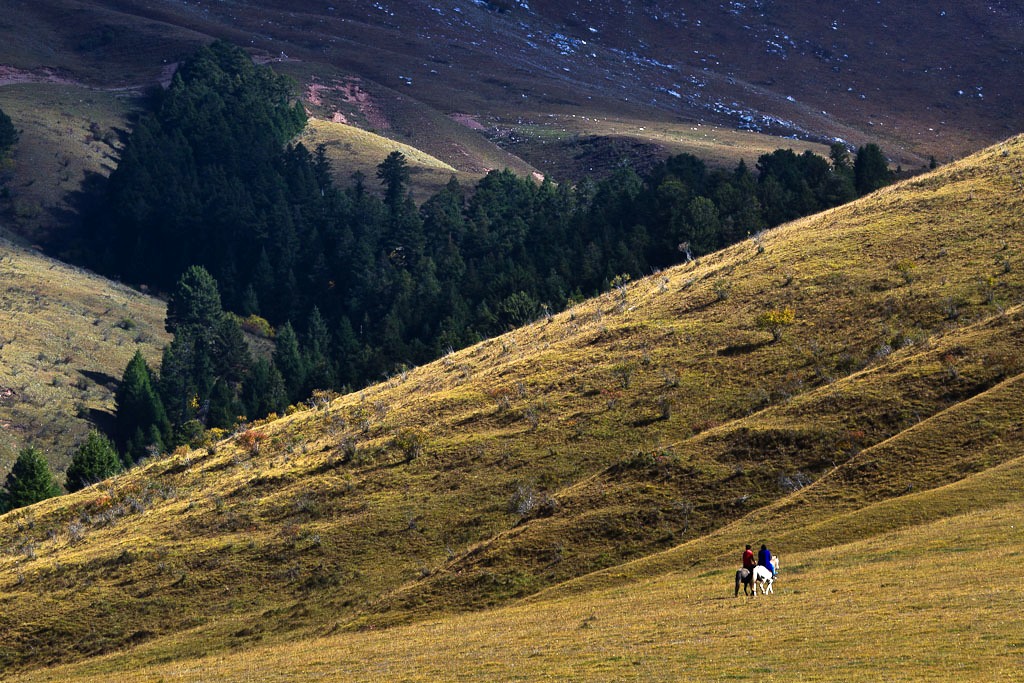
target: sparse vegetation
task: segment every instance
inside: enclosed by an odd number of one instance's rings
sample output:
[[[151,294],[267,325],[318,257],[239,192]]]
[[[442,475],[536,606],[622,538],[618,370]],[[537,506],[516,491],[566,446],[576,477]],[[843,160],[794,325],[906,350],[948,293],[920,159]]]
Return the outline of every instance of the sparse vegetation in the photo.
[[[793,325],[796,318],[795,311],[791,308],[773,308],[763,312],[757,316],[755,323],[758,328],[769,331],[772,335],[773,341],[778,342],[782,337],[783,331],[788,327]]]

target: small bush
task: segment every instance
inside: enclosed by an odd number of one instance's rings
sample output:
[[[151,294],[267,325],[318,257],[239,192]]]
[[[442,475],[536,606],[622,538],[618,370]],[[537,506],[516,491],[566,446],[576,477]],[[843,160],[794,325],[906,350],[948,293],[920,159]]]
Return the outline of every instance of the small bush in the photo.
[[[722,302],[726,301],[729,297],[731,292],[729,284],[723,280],[719,280],[714,283],[713,289],[717,301]]]
[[[908,260],[901,260],[894,265],[894,267],[897,272],[903,279],[905,284],[911,284],[916,278],[916,265],[912,262]]]
[[[791,308],[786,308],[775,308],[764,312],[758,315],[755,321],[757,328],[769,331],[772,335],[774,341],[779,341],[782,337],[782,333],[785,328],[795,323],[795,311]]]
[[[264,444],[268,436],[263,432],[251,429],[243,432],[238,436],[238,445],[250,455],[254,456],[258,455],[263,444]]]
[[[239,323],[242,329],[251,334],[267,339],[273,339],[275,336],[275,330],[267,320],[259,316],[252,314],[245,318],[240,320]]]
[[[426,442],[426,437],[420,430],[414,429],[407,429],[402,431],[393,438],[393,445],[402,452],[407,463],[412,461],[421,456]]]
[[[613,366],[612,370],[613,374],[617,377],[623,389],[626,389],[630,388],[632,378],[636,371],[637,367],[635,363],[631,362],[624,362]]]

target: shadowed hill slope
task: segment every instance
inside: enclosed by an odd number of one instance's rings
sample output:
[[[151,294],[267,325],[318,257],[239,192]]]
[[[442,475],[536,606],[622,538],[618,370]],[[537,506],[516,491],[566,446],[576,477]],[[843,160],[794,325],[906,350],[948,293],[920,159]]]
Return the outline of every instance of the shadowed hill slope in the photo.
[[[0,28],[9,65],[34,72],[46,67],[90,82],[121,85],[161,77],[164,68],[212,37],[224,38],[274,59],[308,65],[307,76],[333,69],[392,90],[394,98],[443,114],[468,113],[508,122],[560,112],[600,118],[619,114],[652,121],[685,118],[813,139],[841,137],[859,145],[868,139],[882,142],[907,164],[933,153],[944,160],[1015,132],[1019,127],[1020,96],[1013,87],[1024,59],[1018,39],[1024,20],[1014,3],[969,1],[942,9],[885,0],[856,10],[841,2],[797,3],[707,3],[553,0],[540,4],[472,0],[338,3],[235,0],[204,5],[181,2],[122,3],[114,0],[60,1],[44,3],[12,3]]]
[[[16,670],[84,658],[131,646],[131,666],[367,626],[433,619],[446,613],[497,606],[609,567],[566,587],[586,588],[648,576],[694,563],[718,572],[737,543],[756,535],[790,552],[873,536],[913,522],[915,506],[937,488],[1019,458],[1019,393],[1024,324],[1021,232],[1024,138],[1018,137],[926,176],[894,186],[849,205],[781,227],[694,263],[674,268],[367,389],[250,429],[204,450],[177,453],[101,485],[0,518],[1,663]],[[757,323],[765,311],[793,309],[795,323],[774,335]],[[959,510],[938,502],[918,519],[934,519]],[[765,526],[766,512],[779,516],[778,525]],[[1006,494],[993,485],[992,501]]]

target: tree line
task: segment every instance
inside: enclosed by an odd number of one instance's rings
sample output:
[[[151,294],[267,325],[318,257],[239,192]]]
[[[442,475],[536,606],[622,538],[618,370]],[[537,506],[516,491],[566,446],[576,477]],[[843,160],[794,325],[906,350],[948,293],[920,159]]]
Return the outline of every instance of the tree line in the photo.
[[[493,171],[469,189],[455,181],[417,207],[409,194],[410,169],[402,153],[393,152],[377,167],[381,193],[373,192],[373,180],[356,173],[347,187],[335,186],[325,152],[287,143],[306,121],[300,106],[289,99],[289,84],[266,67],[255,66],[241,49],[218,41],[184,63],[153,111],[137,125],[109,182],[102,211],[83,247],[90,263],[103,272],[168,292],[188,267],[201,264],[217,282],[224,308],[244,317],[257,314],[278,329],[289,323],[312,367],[288,385],[290,401],[313,387],[352,387],[375,381],[400,366],[424,363],[450,348],[459,348],[601,291],[619,273],[636,277],[722,247],[774,225],[848,201],[889,181],[884,156],[873,144],[860,149],[853,160],[842,145],[834,145],[830,159],[784,149],[759,157],[755,169],[713,170],[687,153],[668,159],[643,176],[624,166],[607,179],[569,186],[518,177],[509,171]]]
[[[113,436],[122,466],[194,439],[204,428],[233,426],[241,415],[254,419],[304,399],[315,388],[354,388],[528,322],[607,289],[616,276],[637,277],[732,244],[769,227],[849,201],[892,181],[883,153],[872,144],[851,153],[840,143],[832,146],[829,158],[782,149],[731,169],[713,169],[689,153],[670,157],[642,175],[625,165],[603,180],[585,180],[573,186],[519,177],[509,171],[491,171],[470,189],[453,180],[418,207],[410,194],[411,171],[403,154],[393,151],[378,167],[374,180],[356,172],[344,188],[335,184],[325,151],[288,143],[307,121],[287,79],[253,63],[243,50],[217,41],[188,59],[133,130],[78,249],[84,262],[105,274],[170,293],[166,328],[174,335],[156,372],[138,355],[128,364],[117,397],[117,433]],[[274,344],[272,355],[252,354],[238,322],[264,319]]]

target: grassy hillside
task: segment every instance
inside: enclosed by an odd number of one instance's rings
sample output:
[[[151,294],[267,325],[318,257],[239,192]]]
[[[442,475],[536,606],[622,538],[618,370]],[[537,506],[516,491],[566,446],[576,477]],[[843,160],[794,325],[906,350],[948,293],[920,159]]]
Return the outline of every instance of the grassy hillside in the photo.
[[[366,177],[368,186],[376,188],[379,183],[375,176],[378,165],[393,151],[400,151],[405,155],[412,177],[410,182],[415,189],[417,201],[424,201],[445,186],[453,175],[466,185],[473,185],[479,176],[459,171],[452,166],[415,148],[343,123],[312,119],[297,140],[311,150],[323,144],[339,187],[346,187],[351,181],[351,175],[359,171]]]
[[[789,224],[694,263],[669,270],[367,389],[249,429],[204,450],[178,453],[104,484],[0,518],[0,663],[16,671],[131,649],[95,666],[133,669],[256,645],[285,649],[305,638],[398,624],[399,630],[339,636],[356,653],[379,647],[396,658],[339,662],[324,651],[322,666],[351,666],[365,678],[420,666],[442,678],[447,666],[483,677],[503,671],[492,640],[522,624],[524,670],[596,678],[665,671],[710,676],[703,666],[728,667],[714,651],[745,612],[720,613],[739,544],[764,539],[786,558],[787,590],[813,593],[822,573],[835,581],[881,565],[890,584],[922,560],[879,548],[927,543],[954,528],[959,539],[974,525],[999,527],[1014,510],[1020,440],[1019,407],[1024,339],[1021,215],[1024,138],[1018,137],[948,167],[820,215]],[[842,611],[834,637],[838,663],[859,666],[865,679],[899,665],[899,640],[875,666],[862,660],[886,621],[871,617],[894,602],[866,589],[841,603],[772,602],[786,624],[803,618],[789,634],[794,660],[764,641],[758,646],[775,674],[813,650],[814,616]],[[891,633],[927,631],[943,615],[924,587],[901,591],[902,612],[934,618],[900,622]],[[426,651],[427,632],[477,635],[473,661]],[[957,652],[944,636],[920,660],[940,677]],[[987,537],[972,535],[962,556],[982,570],[994,566]],[[762,312],[792,308],[796,322],[774,336],[756,323]],[[220,662],[238,675],[264,675],[245,654]],[[286,674],[309,649],[270,650]],[[490,615],[445,616],[500,606],[532,595],[534,602]],[[808,677],[827,678],[827,660],[801,658]],[[1009,602],[998,599],[989,616],[994,627],[1010,619]],[[995,655],[978,663],[979,679],[1000,669]],[[994,640],[977,651],[1003,654],[1013,643]],[[987,614],[989,607],[964,605],[964,622]],[[586,639],[607,620],[613,631],[600,641]],[[728,670],[740,675],[750,663],[739,656]],[[694,595],[693,610],[667,610]],[[687,576],[656,577],[684,568]]]
[[[863,540],[810,552],[787,552],[774,596],[733,599],[731,583],[735,557],[704,570],[691,568],[677,550],[658,557],[672,570],[652,577],[634,569],[631,581],[621,586],[541,599],[493,611],[434,619],[394,629],[350,633],[137,668],[130,655],[101,658],[83,666],[60,667],[14,680],[101,681],[115,675],[126,681],[178,680],[273,681],[318,678],[333,680],[529,680],[652,681],[711,680],[989,681],[1014,679],[1024,645],[1016,628],[1019,610],[1014,592],[1006,589],[1006,567],[1020,558],[1018,520],[1024,509],[1018,495],[1002,501],[978,493],[1018,490],[1024,483],[1024,461],[1018,460],[924,495],[912,495],[900,506],[873,505],[863,511],[907,523],[901,530],[867,535]],[[944,510],[941,520],[913,520],[912,510]],[[750,531],[770,531],[774,520],[766,520]]]
[[[128,115],[140,105],[126,93],[97,90],[65,83],[24,83],[0,87],[0,106],[20,131],[20,139],[13,149],[10,168],[4,174],[11,176],[7,188],[11,196],[9,200],[0,201],[0,210],[7,214],[3,227],[7,234],[15,234],[32,241],[58,237],[54,229],[66,230],[75,224],[86,174],[106,175],[114,168],[121,144],[120,135],[129,127]]]
[[[107,425],[112,417],[114,390],[129,359],[139,347],[153,365],[159,362],[161,348],[168,339],[163,327],[165,305],[158,300],[6,242],[0,240],[0,472],[5,478],[20,449],[31,442],[45,452],[52,467],[61,474],[69,462],[71,453],[93,424]]]

